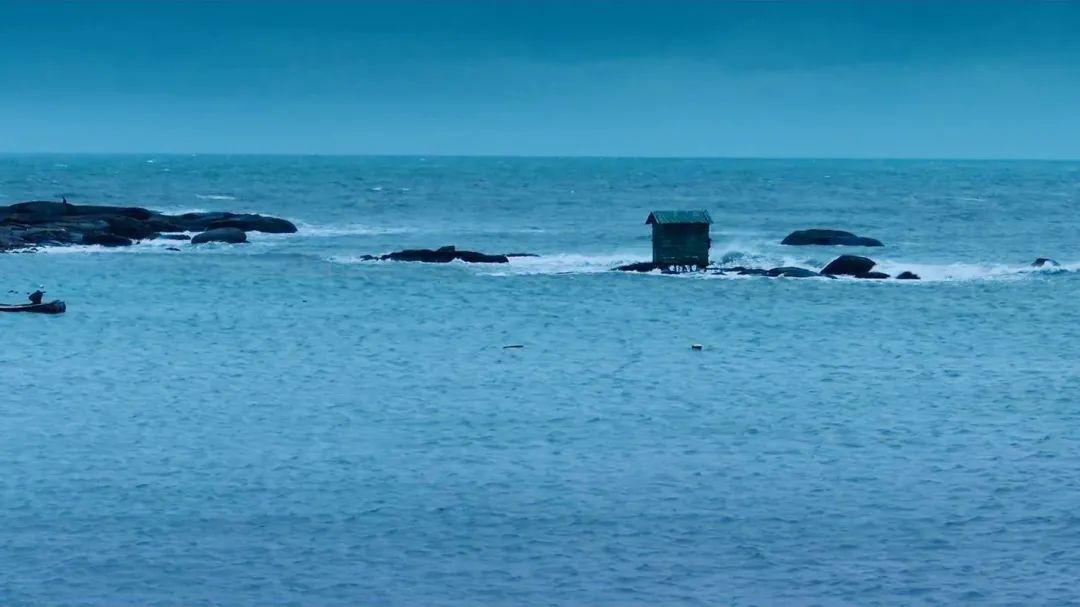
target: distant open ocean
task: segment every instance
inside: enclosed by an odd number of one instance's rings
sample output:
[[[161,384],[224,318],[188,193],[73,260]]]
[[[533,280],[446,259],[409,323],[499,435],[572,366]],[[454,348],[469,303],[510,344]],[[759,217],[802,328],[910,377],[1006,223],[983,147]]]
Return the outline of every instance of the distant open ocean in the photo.
[[[0,156],[0,204],[66,196],[70,202],[138,205],[165,211],[250,211],[286,217],[301,228],[292,235],[250,234],[251,243],[169,251],[166,240],[113,250],[85,247],[0,256],[0,301],[17,302],[40,285],[69,306],[63,316],[4,315],[0,324],[0,605],[124,605],[517,606],[1080,605],[1080,162],[251,157],[145,156]],[[713,260],[731,265],[820,267],[840,253],[868,254],[885,272],[915,271],[921,282],[622,274],[609,268],[650,258],[649,211],[701,208],[712,213]],[[506,265],[361,263],[361,255],[450,244],[483,252],[537,252]],[[786,248],[777,243],[793,229],[840,228],[885,241],[882,249]],[[1063,264],[1053,271],[1030,268],[1035,257],[1052,257]]]

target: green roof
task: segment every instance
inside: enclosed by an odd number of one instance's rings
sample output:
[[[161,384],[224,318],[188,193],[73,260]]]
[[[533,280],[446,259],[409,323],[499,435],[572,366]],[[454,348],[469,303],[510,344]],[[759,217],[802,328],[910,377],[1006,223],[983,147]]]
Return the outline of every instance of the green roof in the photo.
[[[646,220],[646,224],[711,224],[712,220],[709,214],[706,210],[687,210],[682,211],[653,211]]]

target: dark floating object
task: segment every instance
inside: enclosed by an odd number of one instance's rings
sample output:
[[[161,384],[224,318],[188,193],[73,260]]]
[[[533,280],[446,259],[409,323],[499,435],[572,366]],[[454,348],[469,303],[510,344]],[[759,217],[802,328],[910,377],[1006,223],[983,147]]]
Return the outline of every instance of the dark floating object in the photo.
[[[821,273],[827,275],[842,275],[857,276],[869,273],[877,263],[872,260],[865,257],[850,255],[842,255],[832,261],[823,268]]]
[[[503,349],[523,349],[525,345],[518,344],[514,344],[516,345],[509,345],[503,346]]]
[[[701,351],[704,347],[700,344],[692,344],[690,349],[697,351]]]
[[[1034,267],[1058,267],[1060,264],[1054,260],[1049,258],[1037,258],[1031,265]]]
[[[182,250],[176,247],[167,247],[166,250],[171,251],[179,251]]]
[[[882,242],[876,239],[858,236],[852,233],[844,231],[824,229],[808,229],[793,232],[783,239],[781,245],[800,246],[818,245],[823,246],[848,246],[877,247],[884,246]]]
[[[908,271],[905,271],[896,276],[896,280],[921,280],[920,276],[912,272]]]
[[[58,300],[46,303],[36,303],[11,305],[5,304],[0,304],[0,312],[25,312],[45,314],[60,314],[66,312],[66,305],[63,301]]]

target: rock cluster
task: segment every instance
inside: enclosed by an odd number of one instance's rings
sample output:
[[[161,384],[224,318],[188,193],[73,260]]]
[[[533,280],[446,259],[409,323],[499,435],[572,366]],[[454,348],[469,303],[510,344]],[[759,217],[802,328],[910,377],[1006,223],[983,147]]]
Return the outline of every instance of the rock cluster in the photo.
[[[446,246],[436,249],[409,249],[393,252],[379,256],[365,255],[361,259],[368,260],[397,261],[431,263],[447,263],[457,260],[469,263],[508,263],[510,256],[519,257],[532,256],[528,254],[518,253],[509,255],[503,254],[488,254],[472,251],[458,249],[454,246]]]
[[[128,246],[137,241],[161,237],[179,240],[189,239],[183,232],[200,232],[191,242],[245,242],[247,230],[271,233],[292,233],[297,231],[296,226],[287,220],[255,214],[240,214],[224,212],[189,213],[178,215],[170,215],[138,207],[124,207],[93,205],[78,205],[65,202],[31,201],[0,207],[0,251],[49,246],[77,245]]]
[[[858,236],[849,232],[837,230],[823,229],[808,229],[793,232],[782,240],[781,245],[802,246],[816,245],[825,246],[845,246],[878,247],[884,246],[882,242],[873,238]]]

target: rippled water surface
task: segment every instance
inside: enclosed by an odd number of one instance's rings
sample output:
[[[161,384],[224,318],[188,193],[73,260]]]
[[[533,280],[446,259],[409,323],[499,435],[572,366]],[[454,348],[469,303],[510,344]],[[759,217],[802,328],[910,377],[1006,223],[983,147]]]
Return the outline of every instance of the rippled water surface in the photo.
[[[741,605],[1079,604],[1080,482],[1080,254],[1076,251],[1080,164],[1046,163],[353,158],[84,157],[0,157],[0,203],[65,195],[73,202],[127,203],[167,210],[241,210],[287,216],[302,228],[297,235],[252,235],[253,243],[171,251],[154,242],[114,251],[81,248],[0,256],[7,299],[18,300],[39,284],[69,304],[63,317],[4,316],[0,387],[0,604],[11,605]],[[887,271],[915,270],[923,282],[886,282],[624,275],[605,271],[615,264],[649,258],[647,213],[662,208],[708,208],[715,219],[713,259],[733,265],[820,267],[841,251],[782,247],[777,242],[793,228],[835,227],[882,239],[887,247],[865,251]],[[527,251],[542,255],[499,266],[361,263],[362,254],[446,243],[490,252]],[[1039,255],[1063,262],[1058,272],[1027,267]]]

